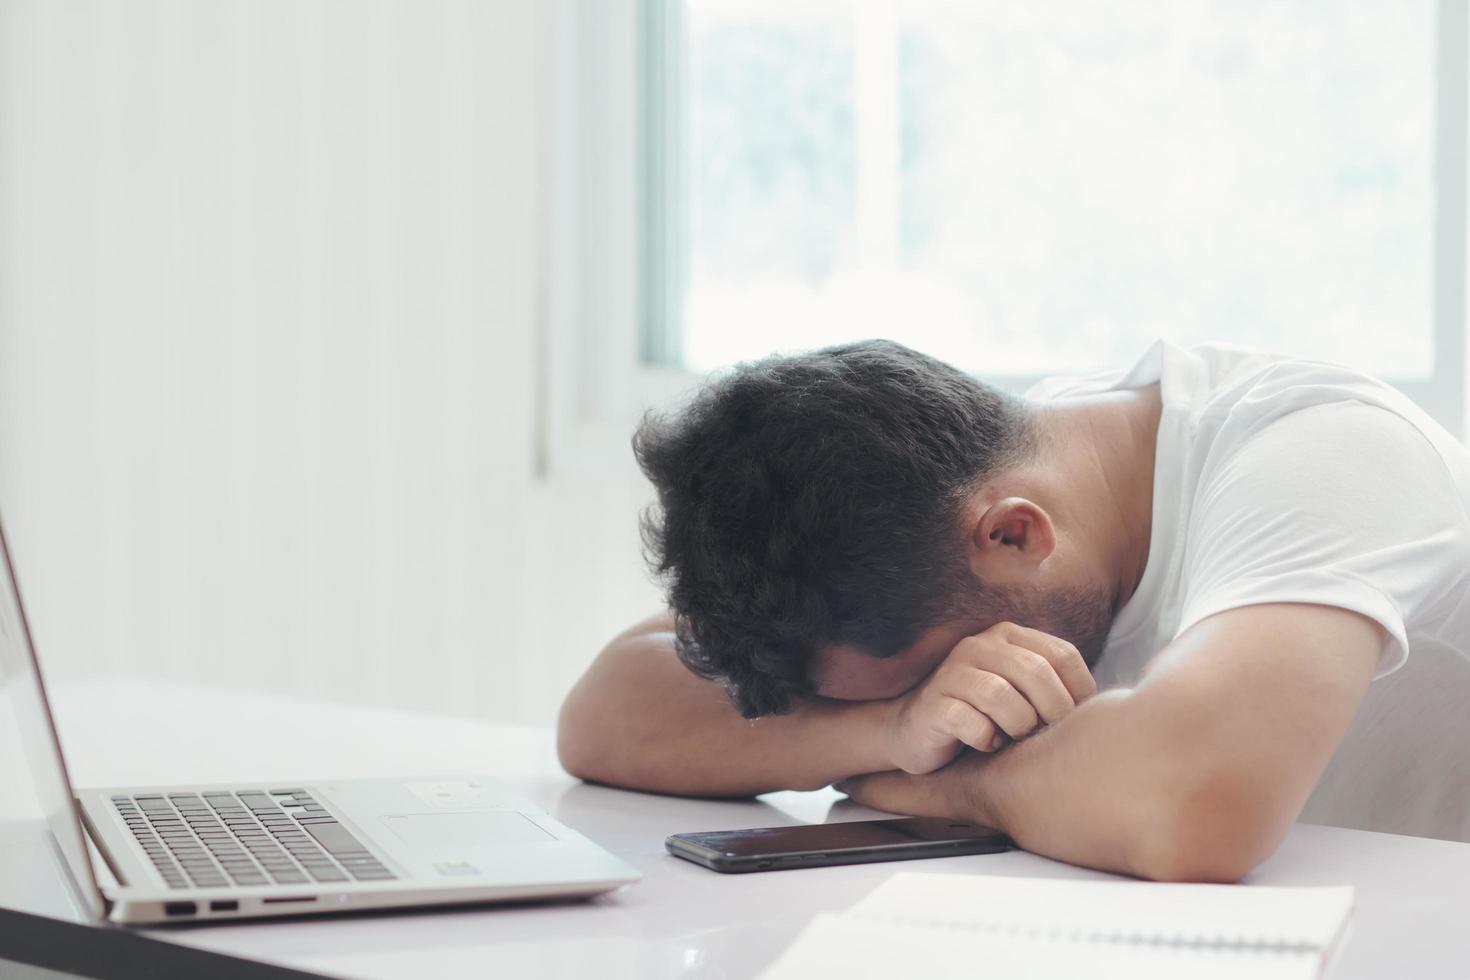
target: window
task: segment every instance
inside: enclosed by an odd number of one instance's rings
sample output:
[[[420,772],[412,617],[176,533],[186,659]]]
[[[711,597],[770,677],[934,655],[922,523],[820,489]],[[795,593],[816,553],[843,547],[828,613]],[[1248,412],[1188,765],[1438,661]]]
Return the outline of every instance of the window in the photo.
[[[1463,370],[1465,15],[1452,3],[1314,3],[1094,0],[1040,4],[873,0],[653,0],[643,10],[643,351],[649,362],[701,371],[767,353],[871,336],[892,336],[985,376],[1011,378],[1121,366],[1160,334],[1182,343],[1224,340],[1337,359],[1400,383],[1458,432]]]

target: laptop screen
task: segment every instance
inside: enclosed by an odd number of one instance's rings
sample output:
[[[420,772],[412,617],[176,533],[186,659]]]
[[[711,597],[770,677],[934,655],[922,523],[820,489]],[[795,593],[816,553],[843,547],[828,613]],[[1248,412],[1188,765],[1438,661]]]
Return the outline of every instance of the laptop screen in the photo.
[[[0,777],[6,781],[0,796],[0,820],[45,818],[78,892],[92,914],[99,917],[106,913],[86,848],[78,814],[14,576],[13,566],[4,534],[0,528]]]

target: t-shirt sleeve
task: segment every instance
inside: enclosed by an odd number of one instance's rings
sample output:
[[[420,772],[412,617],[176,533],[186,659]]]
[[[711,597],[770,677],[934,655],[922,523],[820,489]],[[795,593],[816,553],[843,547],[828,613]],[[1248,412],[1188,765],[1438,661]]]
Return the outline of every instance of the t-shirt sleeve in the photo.
[[[1203,618],[1231,608],[1273,602],[1301,602],[1329,605],[1355,611],[1380,623],[1387,633],[1375,677],[1396,670],[1408,657],[1407,623],[1421,621],[1451,590],[1462,587],[1470,564],[1470,526],[1455,482],[1436,449],[1412,423],[1387,409],[1361,402],[1341,402],[1300,409],[1270,422],[1206,465],[1189,520],[1179,634]]]

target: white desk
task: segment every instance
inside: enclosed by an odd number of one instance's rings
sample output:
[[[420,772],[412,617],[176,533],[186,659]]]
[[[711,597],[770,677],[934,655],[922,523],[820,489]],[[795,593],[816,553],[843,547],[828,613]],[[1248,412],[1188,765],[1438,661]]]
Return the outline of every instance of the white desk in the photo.
[[[549,730],[312,703],[284,698],[137,682],[99,682],[54,692],[64,739],[78,785],[238,781],[309,782],[313,779],[483,771],[494,775],[645,872],[643,882],[590,902],[138,930],[131,937],[103,924],[72,928],[66,943],[108,939],[107,966],[86,968],[99,975],[129,976],[126,959],[160,942],[237,957],[244,963],[215,962],[211,976],[266,976],[275,967],[334,977],[368,978],[539,977],[749,977],[772,961],[814,913],[843,909],[901,866],[888,864],[735,876],[720,876],[666,855],[662,839],[672,832],[785,823],[873,816],[831,792],[773,794],[757,801],[723,802],[671,799],[578,784],[558,769]],[[1470,845],[1298,825],[1275,856],[1250,877],[1253,883],[1291,885],[1353,884],[1357,889],[1356,923],[1334,978],[1470,977]],[[0,826],[0,904],[57,915],[55,898],[21,859],[25,828]],[[1023,853],[911,862],[901,867],[946,872],[1085,878],[1109,878]]]

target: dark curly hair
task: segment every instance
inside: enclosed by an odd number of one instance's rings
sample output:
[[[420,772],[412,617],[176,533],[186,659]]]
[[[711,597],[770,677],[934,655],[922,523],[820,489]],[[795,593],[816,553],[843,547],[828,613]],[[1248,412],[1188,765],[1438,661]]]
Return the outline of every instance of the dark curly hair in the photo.
[[[970,572],[958,523],[960,505],[980,483],[1035,451],[1035,427],[1025,403],[930,357],[888,340],[871,340],[746,363],[704,387],[683,410],[671,416],[648,415],[632,440],[638,463],[657,489],[657,504],[643,515],[642,530],[649,565],[666,583],[680,660],[696,673],[722,682],[745,717],[789,712],[798,700],[812,696],[809,659],[823,644],[849,644],[880,659],[900,652],[924,631],[989,594]]]

